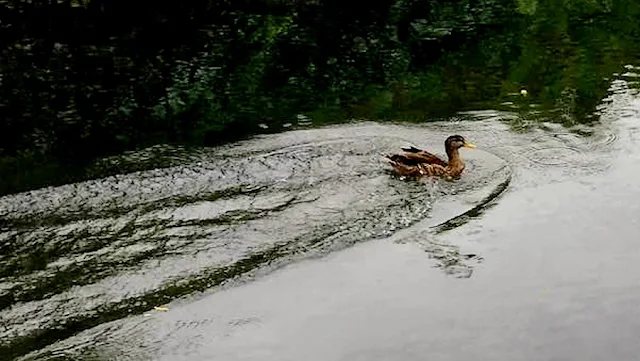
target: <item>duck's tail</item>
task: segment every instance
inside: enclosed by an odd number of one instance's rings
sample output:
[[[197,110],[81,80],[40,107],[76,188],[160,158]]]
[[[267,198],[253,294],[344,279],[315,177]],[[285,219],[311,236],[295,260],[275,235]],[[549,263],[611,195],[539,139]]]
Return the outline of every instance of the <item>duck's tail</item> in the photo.
[[[397,166],[398,164],[397,160],[395,159],[394,155],[384,154],[385,153],[380,153],[381,159],[382,161],[390,164],[393,166]]]
[[[400,148],[404,151],[410,153],[416,153],[421,152],[421,150],[413,146],[409,146],[411,147],[406,147]]]

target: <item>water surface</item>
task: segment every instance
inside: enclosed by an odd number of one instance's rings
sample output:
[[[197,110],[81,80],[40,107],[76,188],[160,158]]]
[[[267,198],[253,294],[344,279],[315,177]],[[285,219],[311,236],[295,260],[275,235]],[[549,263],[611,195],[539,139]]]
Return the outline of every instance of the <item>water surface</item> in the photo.
[[[634,180],[640,170],[634,167],[638,100],[633,80],[622,74],[612,85],[599,110],[600,124],[566,129],[549,123],[522,133],[509,131],[515,114],[496,111],[459,113],[459,121],[421,125],[362,123],[272,135],[200,153],[189,165],[46,189],[4,198],[5,218],[17,231],[5,235],[15,249],[36,249],[37,240],[76,251],[49,258],[45,266],[4,282],[5,296],[21,299],[1,312],[5,337],[19,345],[38,344],[43,334],[50,338],[86,330],[31,355],[25,359],[50,359],[55,356],[77,359],[382,359],[419,359],[426,354],[435,359],[450,360],[481,354],[497,359],[523,359],[543,348],[548,356],[603,354],[600,348],[616,347],[622,360],[637,347],[607,332],[614,326],[636,331],[634,317],[624,317],[639,285],[633,273],[636,258]],[[480,145],[480,150],[463,153],[470,169],[460,182],[411,182],[389,176],[378,156],[408,143],[436,149],[447,134],[461,133]],[[290,265],[270,276],[264,272],[313,255],[325,257]],[[52,295],[43,279],[58,280],[59,291]],[[84,201],[93,188],[101,190],[92,201]],[[152,309],[168,302],[168,313]],[[360,245],[326,256],[326,251],[337,251],[353,244]],[[605,331],[583,331],[590,325]],[[608,315],[596,307],[607,307]]]

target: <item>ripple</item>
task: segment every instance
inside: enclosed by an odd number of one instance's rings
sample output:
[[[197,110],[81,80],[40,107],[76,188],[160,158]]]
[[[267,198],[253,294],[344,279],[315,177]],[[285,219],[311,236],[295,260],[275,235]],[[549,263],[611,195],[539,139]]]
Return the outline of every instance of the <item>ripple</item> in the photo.
[[[0,199],[0,208],[4,223],[13,232],[2,235],[6,240],[0,247],[0,315],[5,328],[0,330],[0,338],[11,341],[13,353],[22,353],[87,328],[132,314],[144,313],[175,298],[257,275],[302,258],[319,256],[361,242],[389,237],[426,219],[453,216],[478,203],[471,193],[488,185],[487,180],[505,164],[501,159],[483,151],[464,151],[468,166],[463,179],[454,183],[441,181],[425,182],[402,181],[390,176],[378,156],[411,144],[442,150],[445,134],[419,131],[417,127],[366,125],[297,131],[208,150],[198,150],[198,161],[161,169],[127,174],[8,196]],[[434,203],[446,198],[460,206],[434,211]]]
[[[578,134],[570,132],[546,132],[532,138],[532,143],[547,143],[554,142],[569,146],[574,147],[580,146],[583,142],[583,137]]]
[[[546,147],[548,148],[532,149],[526,152],[525,155],[531,162],[544,165],[555,166],[570,164],[578,156],[583,156],[584,154],[581,150],[569,147]]]
[[[607,149],[619,141],[619,135],[615,133],[609,132],[602,130],[595,134],[591,135],[586,138],[586,143],[583,148],[593,151],[599,151]]]
[[[618,109],[616,112],[616,115],[621,118],[638,118],[640,113],[639,109],[627,107],[627,108]]]

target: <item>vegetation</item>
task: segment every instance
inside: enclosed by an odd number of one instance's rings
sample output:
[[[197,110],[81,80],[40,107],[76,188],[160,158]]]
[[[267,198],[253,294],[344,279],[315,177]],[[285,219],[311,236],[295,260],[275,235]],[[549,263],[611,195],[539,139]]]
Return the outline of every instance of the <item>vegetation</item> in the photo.
[[[361,8],[339,1],[195,1],[132,7],[121,2],[104,0],[32,1],[19,2],[0,0],[0,194],[82,179],[90,176],[82,166],[94,158],[159,143],[210,145],[263,131],[279,131],[302,115],[317,123],[357,118],[423,120],[462,109],[484,106],[495,107],[510,94],[525,86],[535,100],[564,111],[560,121],[566,123],[591,121],[590,114],[607,89],[606,76],[619,68],[625,58],[638,52],[634,42],[640,35],[640,4],[634,0],[379,0]]]

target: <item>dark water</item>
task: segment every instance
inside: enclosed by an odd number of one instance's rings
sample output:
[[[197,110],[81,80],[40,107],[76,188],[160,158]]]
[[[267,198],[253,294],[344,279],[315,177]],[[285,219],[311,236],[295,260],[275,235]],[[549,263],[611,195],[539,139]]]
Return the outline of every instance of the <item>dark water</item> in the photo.
[[[586,55],[579,77],[567,76],[566,68],[545,69],[546,77],[520,81],[530,94],[522,98],[517,87],[504,90],[503,95],[466,105],[452,117],[425,124],[362,121],[313,129],[304,115],[291,131],[214,148],[186,149],[163,146],[104,160],[118,165],[151,162],[160,154],[171,166],[0,197],[0,356],[28,360],[302,360],[457,360],[468,358],[507,360],[553,359],[634,360],[640,349],[636,341],[640,326],[636,304],[640,296],[638,226],[639,130],[638,63],[624,60],[621,49],[599,48],[610,56]],[[463,153],[468,165],[464,178],[455,183],[437,181],[407,182],[390,176],[379,155],[409,144],[441,151],[445,136],[461,133],[480,147]],[[497,84],[492,77],[456,79],[457,74],[446,81],[483,91]],[[529,74],[541,72],[540,63],[526,56],[516,62]],[[583,44],[564,44],[562,49],[592,49],[603,43],[600,35]],[[397,118],[415,120],[428,113],[409,106]],[[462,67],[453,61],[436,68],[444,71]],[[556,43],[533,42],[543,49],[555,49]],[[470,61],[467,74],[474,74],[475,65]]]

